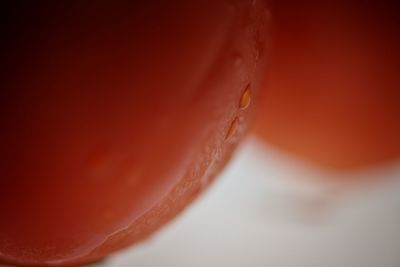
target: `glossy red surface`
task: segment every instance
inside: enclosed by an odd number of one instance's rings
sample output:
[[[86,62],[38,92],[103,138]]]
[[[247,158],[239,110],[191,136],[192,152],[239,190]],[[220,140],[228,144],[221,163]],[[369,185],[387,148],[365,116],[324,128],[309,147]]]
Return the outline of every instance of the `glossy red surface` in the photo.
[[[268,142],[297,156],[323,166],[338,169],[353,169],[382,163],[400,158],[400,89],[399,70],[400,54],[399,49],[400,39],[398,34],[399,20],[397,3],[387,1],[370,1],[366,3],[358,1],[338,1],[334,0],[322,1],[312,0],[300,1],[278,0],[273,2],[272,25],[271,64],[263,95],[264,102],[259,114],[257,130]]]
[[[1,100],[2,107],[0,181],[0,259],[4,262],[29,266],[74,265],[98,260],[115,251],[145,238],[176,215],[208,185],[227,161],[245,132],[254,107],[253,100],[244,108],[240,106],[243,93],[249,87],[253,98],[257,95],[265,59],[263,51],[266,35],[266,10],[262,1],[177,1],[172,4],[165,1],[128,1],[115,3],[107,1],[75,2],[48,1],[13,4],[7,8],[3,33],[6,38],[2,54],[7,71],[3,72]]]

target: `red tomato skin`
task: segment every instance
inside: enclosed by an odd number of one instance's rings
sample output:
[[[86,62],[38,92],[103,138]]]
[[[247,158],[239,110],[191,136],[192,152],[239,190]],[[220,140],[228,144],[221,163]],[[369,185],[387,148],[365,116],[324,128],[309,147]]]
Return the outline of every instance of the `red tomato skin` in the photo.
[[[257,98],[265,62],[264,48],[266,36],[267,12],[262,1],[178,1],[173,4],[159,1],[110,3],[106,1],[86,2],[73,2],[49,1],[8,7],[9,16],[4,18],[12,27],[3,31],[7,39],[3,52],[7,69],[1,82],[5,89],[0,100],[2,105],[1,131],[0,224],[0,258],[1,262],[29,266],[70,266],[96,261],[131,244],[141,241],[177,215],[208,186],[230,158],[235,148],[244,135],[254,111],[255,100],[245,110],[239,107],[242,95],[247,88],[251,88],[252,100]]]
[[[341,170],[351,170],[374,166],[399,159],[400,155],[400,108],[399,71],[400,54],[398,48],[400,44],[398,10],[397,6],[387,1],[371,1],[362,4],[358,1],[340,1],[332,0],[324,1],[310,0],[302,1],[278,0],[272,1],[271,62],[269,67],[258,118],[256,132],[269,143],[302,159],[326,168]]]

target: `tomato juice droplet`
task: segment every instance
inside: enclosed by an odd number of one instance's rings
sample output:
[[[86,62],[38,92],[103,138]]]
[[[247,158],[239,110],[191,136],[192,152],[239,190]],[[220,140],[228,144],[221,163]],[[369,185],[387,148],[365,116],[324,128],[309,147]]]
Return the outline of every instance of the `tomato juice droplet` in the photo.
[[[246,109],[249,105],[250,105],[252,96],[251,91],[251,87],[249,83],[246,88],[242,94],[241,99],[240,97],[239,108],[242,110]]]
[[[232,138],[236,133],[239,125],[239,121],[237,117],[234,117],[236,118],[232,121],[227,133],[225,137],[225,139],[226,141]]]

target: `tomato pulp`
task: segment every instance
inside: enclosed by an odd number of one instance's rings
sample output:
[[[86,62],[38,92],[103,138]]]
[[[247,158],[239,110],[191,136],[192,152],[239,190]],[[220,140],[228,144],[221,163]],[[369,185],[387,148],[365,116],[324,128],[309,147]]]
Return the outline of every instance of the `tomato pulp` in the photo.
[[[73,265],[96,261],[113,252],[145,238],[176,215],[210,183],[227,161],[244,133],[253,112],[254,103],[262,77],[267,19],[267,12],[263,1],[124,1],[115,3],[108,1],[59,1],[10,3],[1,9],[4,41],[1,52],[3,62],[1,102],[2,108],[1,126],[0,227],[0,260],[6,263],[34,266]]]

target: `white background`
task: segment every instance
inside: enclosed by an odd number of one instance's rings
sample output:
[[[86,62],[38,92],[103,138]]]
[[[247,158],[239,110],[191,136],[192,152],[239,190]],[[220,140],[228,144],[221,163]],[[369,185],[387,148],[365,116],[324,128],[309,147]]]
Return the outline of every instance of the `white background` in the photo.
[[[210,266],[223,267],[244,266],[302,267],[400,267],[400,164],[394,164],[347,175],[378,178],[381,182],[365,184],[342,185],[322,182],[343,174],[336,174],[303,165],[251,138],[236,154],[235,158],[213,186],[200,199],[173,222],[149,240],[104,262],[100,266],[113,267],[157,267],[164,266],[184,267]]]

